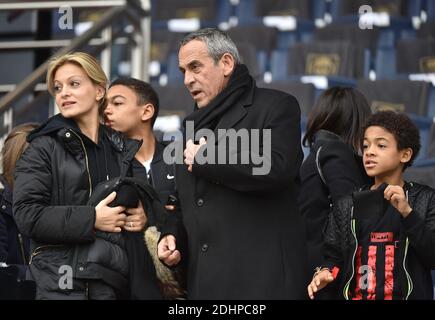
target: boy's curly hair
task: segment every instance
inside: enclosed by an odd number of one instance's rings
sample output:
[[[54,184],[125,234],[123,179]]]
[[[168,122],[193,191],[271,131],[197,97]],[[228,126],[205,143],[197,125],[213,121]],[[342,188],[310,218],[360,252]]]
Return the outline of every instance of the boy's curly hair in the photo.
[[[363,129],[363,137],[367,128],[373,126],[378,126],[383,128],[392,134],[396,139],[398,150],[402,150],[407,148],[411,148],[413,152],[410,161],[404,164],[404,171],[407,167],[411,166],[414,160],[417,156],[421,147],[419,130],[408,116],[404,114],[391,111],[382,111],[372,115],[367,121]],[[360,144],[363,145],[363,139]]]

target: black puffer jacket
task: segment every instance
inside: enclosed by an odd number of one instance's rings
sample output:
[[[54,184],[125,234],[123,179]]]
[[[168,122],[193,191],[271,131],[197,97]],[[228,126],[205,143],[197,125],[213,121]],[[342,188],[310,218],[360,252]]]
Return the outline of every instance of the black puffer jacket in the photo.
[[[409,216],[402,219],[402,228],[406,237],[407,249],[404,264],[409,275],[409,279],[398,279],[404,283],[405,293],[408,299],[432,299],[433,295],[431,269],[435,269],[435,190],[429,187],[415,183],[406,183],[404,188],[408,195],[408,202],[413,210]],[[354,255],[357,245],[351,227],[352,221],[353,204],[352,195],[342,199],[331,211],[325,236],[325,261],[323,266],[330,268],[336,267],[340,269],[336,280],[341,298],[346,298],[348,291],[344,289],[353,276]]]
[[[32,252],[30,264],[30,274],[37,284],[37,298],[62,299],[83,294],[86,290],[86,279],[102,279],[111,286],[118,289],[127,286],[128,262],[125,250],[117,244],[95,237],[95,207],[86,204],[92,192],[92,185],[90,169],[94,164],[90,163],[82,135],[74,122],[58,115],[51,118],[28,137],[30,145],[17,163],[15,178],[13,213],[20,231],[32,239]],[[110,143],[109,151],[117,161],[112,168],[129,166],[140,145],[139,141],[126,139],[118,133],[102,125],[100,132]],[[74,279],[73,288],[59,289],[60,277],[66,274],[67,269],[59,269],[63,266],[71,266]]]

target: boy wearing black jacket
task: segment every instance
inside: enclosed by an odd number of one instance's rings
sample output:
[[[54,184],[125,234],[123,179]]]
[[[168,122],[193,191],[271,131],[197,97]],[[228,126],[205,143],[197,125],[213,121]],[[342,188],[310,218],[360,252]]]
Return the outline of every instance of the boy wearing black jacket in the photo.
[[[435,192],[431,187],[403,181],[403,171],[412,164],[420,148],[420,140],[418,130],[406,115],[392,112],[379,112],[370,118],[364,129],[363,150],[363,159],[366,173],[375,180],[373,185],[342,199],[331,211],[325,236],[324,265],[318,268],[308,288],[308,293],[311,299],[320,290],[329,284],[334,285],[339,289],[337,298],[357,300],[433,299],[431,272],[435,265]]]

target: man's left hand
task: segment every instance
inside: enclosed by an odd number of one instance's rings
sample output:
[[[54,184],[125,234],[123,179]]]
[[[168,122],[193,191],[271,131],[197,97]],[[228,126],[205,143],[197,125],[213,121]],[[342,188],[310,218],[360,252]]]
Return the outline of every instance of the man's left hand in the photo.
[[[384,192],[384,198],[390,202],[399,212],[404,218],[408,216],[411,213],[412,209],[409,204],[406,197],[405,193],[402,187],[397,185],[388,185]]]
[[[145,225],[147,221],[147,217],[142,205],[141,201],[139,201],[139,206],[136,208],[127,208],[125,212],[126,212],[127,216],[123,227],[126,231],[135,232],[139,232],[144,230]]]

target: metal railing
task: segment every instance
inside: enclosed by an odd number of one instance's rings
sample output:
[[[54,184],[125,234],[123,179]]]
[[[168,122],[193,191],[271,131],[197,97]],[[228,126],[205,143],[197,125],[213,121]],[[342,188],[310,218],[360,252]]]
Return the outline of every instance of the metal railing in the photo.
[[[94,55],[101,54],[100,64],[110,79],[111,46],[116,40],[125,42],[129,36],[134,44],[131,55],[131,64],[132,76],[144,80],[148,80],[148,72],[147,67],[149,62],[150,42],[150,30],[151,26],[149,16],[150,0],[129,0],[87,1],[77,0],[75,1],[23,1],[0,4],[0,10],[49,10],[66,6],[73,8],[109,8],[100,19],[94,23],[91,28],[81,35],[73,39],[59,40],[9,41],[0,42],[0,50],[50,48],[60,48],[55,55],[59,55],[79,50],[88,45],[95,46]],[[0,99],[0,115],[11,108],[16,101],[30,92],[43,90],[45,84],[38,83],[45,77],[49,61],[46,61],[25,78],[21,83],[0,86],[4,93],[8,89],[13,89]],[[126,17],[133,27],[131,33],[113,34],[112,25]],[[101,32],[101,38],[94,39]],[[27,111],[32,108],[26,107]]]

